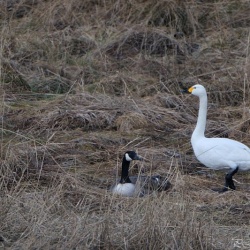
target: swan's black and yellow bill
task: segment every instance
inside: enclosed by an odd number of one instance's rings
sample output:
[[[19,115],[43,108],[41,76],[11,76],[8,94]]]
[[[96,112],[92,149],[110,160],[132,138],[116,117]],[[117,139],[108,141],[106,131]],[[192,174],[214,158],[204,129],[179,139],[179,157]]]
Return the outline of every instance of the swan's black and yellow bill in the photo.
[[[192,92],[194,89],[193,85],[192,87],[188,88],[188,93],[192,93]]]
[[[181,91],[183,93],[192,93],[192,92],[194,88],[195,87],[186,88],[188,87],[183,87]]]

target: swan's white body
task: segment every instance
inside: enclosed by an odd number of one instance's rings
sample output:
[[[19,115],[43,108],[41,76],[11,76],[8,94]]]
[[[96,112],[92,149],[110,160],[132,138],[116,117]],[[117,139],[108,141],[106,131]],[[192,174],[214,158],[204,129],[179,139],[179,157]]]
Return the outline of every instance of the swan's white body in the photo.
[[[237,141],[229,139],[223,138],[208,138],[204,137],[196,140],[192,139],[192,145],[195,155],[199,161],[207,167],[217,170],[222,169],[234,169],[238,166],[239,170],[250,170],[250,149],[243,144]]]
[[[245,145],[237,141],[225,138],[206,138],[204,134],[205,132],[206,121],[207,113],[207,94],[205,88],[201,85],[198,84],[188,89],[189,92],[199,97],[200,103],[198,118],[196,127],[193,133],[191,138],[191,142],[195,155],[199,161],[207,167],[217,170],[222,169],[230,169],[234,170],[238,167],[239,170],[250,170],[250,149]]]

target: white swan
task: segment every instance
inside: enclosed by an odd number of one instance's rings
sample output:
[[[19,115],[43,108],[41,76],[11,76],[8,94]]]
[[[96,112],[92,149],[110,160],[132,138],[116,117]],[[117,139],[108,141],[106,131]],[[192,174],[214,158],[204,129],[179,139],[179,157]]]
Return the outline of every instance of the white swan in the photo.
[[[226,174],[225,179],[225,187],[221,191],[223,192],[228,190],[228,188],[235,190],[235,186],[232,178],[235,173],[239,170],[244,170],[242,171],[250,170],[250,149],[245,145],[237,141],[225,138],[206,138],[204,134],[205,132],[206,121],[207,113],[207,96],[206,89],[201,85],[197,84],[189,88],[188,92],[194,95],[199,97],[200,104],[199,105],[199,110],[197,123],[194,131],[191,138],[191,142],[195,155],[199,161],[207,167],[213,169],[217,170],[222,169],[230,169],[230,171]]]

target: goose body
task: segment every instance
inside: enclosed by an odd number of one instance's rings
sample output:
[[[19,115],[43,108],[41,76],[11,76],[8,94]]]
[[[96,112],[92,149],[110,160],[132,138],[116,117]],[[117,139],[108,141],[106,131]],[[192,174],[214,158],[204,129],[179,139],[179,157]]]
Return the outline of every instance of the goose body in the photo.
[[[235,140],[224,138],[209,138],[205,137],[205,132],[207,113],[207,96],[206,89],[202,85],[198,84],[188,89],[188,92],[194,95],[199,97],[200,104],[199,105],[199,110],[197,122],[196,126],[192,134],[191,141],[192,147],[195,155],[198,160],[207,167],[213,169],[218,170],[225,169],[229,169],[229,171],[226,175],[225,180],[225,186],[222,191],[227,191],[228,188],[235,189],[234,183],[232,179],[233,175],[239,170],[245,171],[250,169],[250,150],[247,146],[242,143]]]
[[[140,194],[143,195],[151,194],[154,191],[164,191],[168,190],[171,186],[171,184],[167,177],[164,177],[160,175],[154,175],[150,176],[144,175],[140,175],[136,176],[130,176],[130,181],[140,188]]]
[[[129,173],[129,166],[131,161],[134,160],[142,160],[142,157],[138,155],[133,151],[128,151],[123,155],[121,177],[118,183],[111,188],[111,192],[119,195],[131,197],[132,196],[139,196],[141,197],[147,194],[149,194],[154,190],[160,191],[164,191],[170,188],[171,184],[168,180],[168,179],[161,176],[160,175],[148,176],[141,175],[137,176],[129,176],[128,171]]]

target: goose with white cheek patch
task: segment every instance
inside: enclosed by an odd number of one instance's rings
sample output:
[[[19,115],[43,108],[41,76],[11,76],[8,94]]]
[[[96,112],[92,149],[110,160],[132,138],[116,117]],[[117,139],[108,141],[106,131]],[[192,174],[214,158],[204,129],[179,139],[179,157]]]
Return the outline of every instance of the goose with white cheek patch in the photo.
[[[195,128],[192,134],[191,141],[192,147],[195,155],[198,160],[207,167],[216,170],[229,169],[229,171],[225,177],[225,187],[219,192],[224,192],[229,189],[236,190],[232,177],[240,170],[245,171],[250,169],[250,150],[247,146],[240,142],[231,139],[223,138],[209,138],[205,137],[205,132],[207,113],[207,96],[206,89],[202,85],[198,84],[191,87],[185,91],[199,97],[199,109],[197,123]]]
[[[142,158],[133,151],[128,151],[124,154],[122,162],[122,170],[120,182],[117,184],[111,189],[112,193],[117,194],[124,196],[135,196],[136,194],[136,185],[131,182],[128,172],[129,172],[129,166],[131,161],[134,160],[142,160]]]

